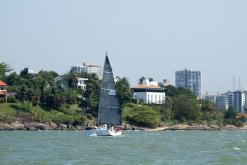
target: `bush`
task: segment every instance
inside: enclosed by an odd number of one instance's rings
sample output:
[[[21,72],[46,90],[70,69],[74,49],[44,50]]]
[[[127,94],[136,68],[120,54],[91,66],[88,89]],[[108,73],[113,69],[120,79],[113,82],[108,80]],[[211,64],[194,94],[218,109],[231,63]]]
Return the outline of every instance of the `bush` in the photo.
[[[0,121],[2,122],[6,122],[6,123],[15,121],[16,119],[14,114],[8,113],[0,113]]]
[[[161,119],[159,112],[155,109],[151,107],[144,105],[139,106],[135,106],[131,105],[132,106],[124,106],[122,114],[123,119],[125,123],[128,123],[132,125],[148,127],[153,128],[157,127],[160,125]]]
[[[16,98],[14,97],[8,97],[7,102],[10,103],[17,103],[18,102]]]
[[[191,99],[187,98],[189,97],[182,96],[178,96],[175,100],[174,106],[173,111],[174,109],[174,118],[179,121],[185,122],[190,120],[196,122],[201,118],[201,112],[196,101],[197,100]]]
[[[239,127],[243,126],[243,122],[238,119],[225,119],[224,121],[224,125],[233,125]]]

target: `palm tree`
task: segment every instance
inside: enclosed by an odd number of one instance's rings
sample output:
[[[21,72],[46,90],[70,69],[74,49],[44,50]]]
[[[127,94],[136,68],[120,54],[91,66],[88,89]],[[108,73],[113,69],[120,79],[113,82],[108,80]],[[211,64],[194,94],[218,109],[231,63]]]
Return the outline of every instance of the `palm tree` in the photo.
[[[5,80],[6,73],[11,72],[9,71],[13,71],[12,70],[8,64],[4,63],[0,63],[0,80]]]
[[[146,78],[143,76],[139,79],[139,84],[143,84],[143,83]]]

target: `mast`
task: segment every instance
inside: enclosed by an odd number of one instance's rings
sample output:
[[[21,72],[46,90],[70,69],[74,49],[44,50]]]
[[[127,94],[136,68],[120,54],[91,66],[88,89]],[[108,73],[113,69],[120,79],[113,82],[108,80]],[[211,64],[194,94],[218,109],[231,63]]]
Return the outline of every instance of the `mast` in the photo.
[[[109,59],[106,52],[106,54],[103,73],[103,78],[101,86],[100,100],[99,104],[98,117],[98,124],[104,124],[117,125],[121,125],[121,121],[120,110],[117,96],[116,92],[115,83],[114,81],[112,69],[110,64]]]

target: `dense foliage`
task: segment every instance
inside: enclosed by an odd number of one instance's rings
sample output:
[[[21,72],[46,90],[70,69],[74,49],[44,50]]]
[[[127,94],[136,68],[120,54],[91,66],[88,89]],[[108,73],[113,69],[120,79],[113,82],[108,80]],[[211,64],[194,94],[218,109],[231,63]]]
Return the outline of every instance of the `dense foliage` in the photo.
[[[10,66],[4,63],[0,63],[0,79],[5,81],[8,85],[8,91],[11,95],[8,99],[9,104],[0,104],[0,121],[8,122],[18,120],[30,121],[51,122],[71,124],[88,124],[88,122],[94,123],[97,116],[100,94],[100,86],[101,82],[95,74],[80,73],[78,74],[69,72],[60,76],[54,71],[41,71],[37,74],[29,73],[28,68],[24,68],[19,75],[15,72],[8,74],[11,70]],[[231,107],[228,111],[219,109],[211,102],[203,100],[197,100],[196,96],[189,90],[182,88],[176,88],[170,85],[165,87],[166,97],[166,103],[162,105],[147,105],[143,103],[135,104],[132,98],[132,93],[128,79],[124,77],[120,79],[116,82],[116,88],[121,108],[123,123],[133,125],[153,128],[166,123],[186,123],[191,124],[198,123],[220,125],[232,124],[238,126],[242,125],[245,119],[238,117],[236,112]],[[77,77],[88,78],[87,87],[85,91],[77,86]],[[145,78],[141,76],[139,83],[143,82]],[[150,78],[151,82],[154,79]]]
[[[154,127],[159,125],[166,124],[185,123],[190,125],[195,124],[209,124],[216,125],[220,126],[230,124],[238,126],[241,126],[245,120],[243,118],[239,119],[237,117],[237,113],[232,109],[226,110],[228,111],[217,108],[213,103],[205,100],[198,100],[194,94],[189,90],[182,88],[176,88],[170,85],[165,88],[166,94],[166,103],[163,105],[147,105],[143,104],[137,105],[129,104],[125,104],[123,110],[123,118],[124,122],[135,125],[140,126]]]
[[[156,108],[152,108],[146,105],[142,105],[128,104],[123,108],[122,115],[123,120],[125,124],[129,123],[130,124],[145,127],[149,127],[154,128],[159,126],[161,121],[160,113],[159,112]]]

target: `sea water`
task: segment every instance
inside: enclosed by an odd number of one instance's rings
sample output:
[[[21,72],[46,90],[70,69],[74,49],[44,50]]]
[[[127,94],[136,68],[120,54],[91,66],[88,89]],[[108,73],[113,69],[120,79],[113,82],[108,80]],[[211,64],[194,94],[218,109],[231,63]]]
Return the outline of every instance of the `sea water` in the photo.
[[[133,131],[124,131],[122,137],[85,137],[82,131],[38,131],[34,132],[24,131],[0,131],[0,165],[44,165],[48,164],[55,165],[86,165],[84,164],[93,165],[206,165],[210,164],[215,165],[247,165],[247,131],[169,131],[155,132]]]

